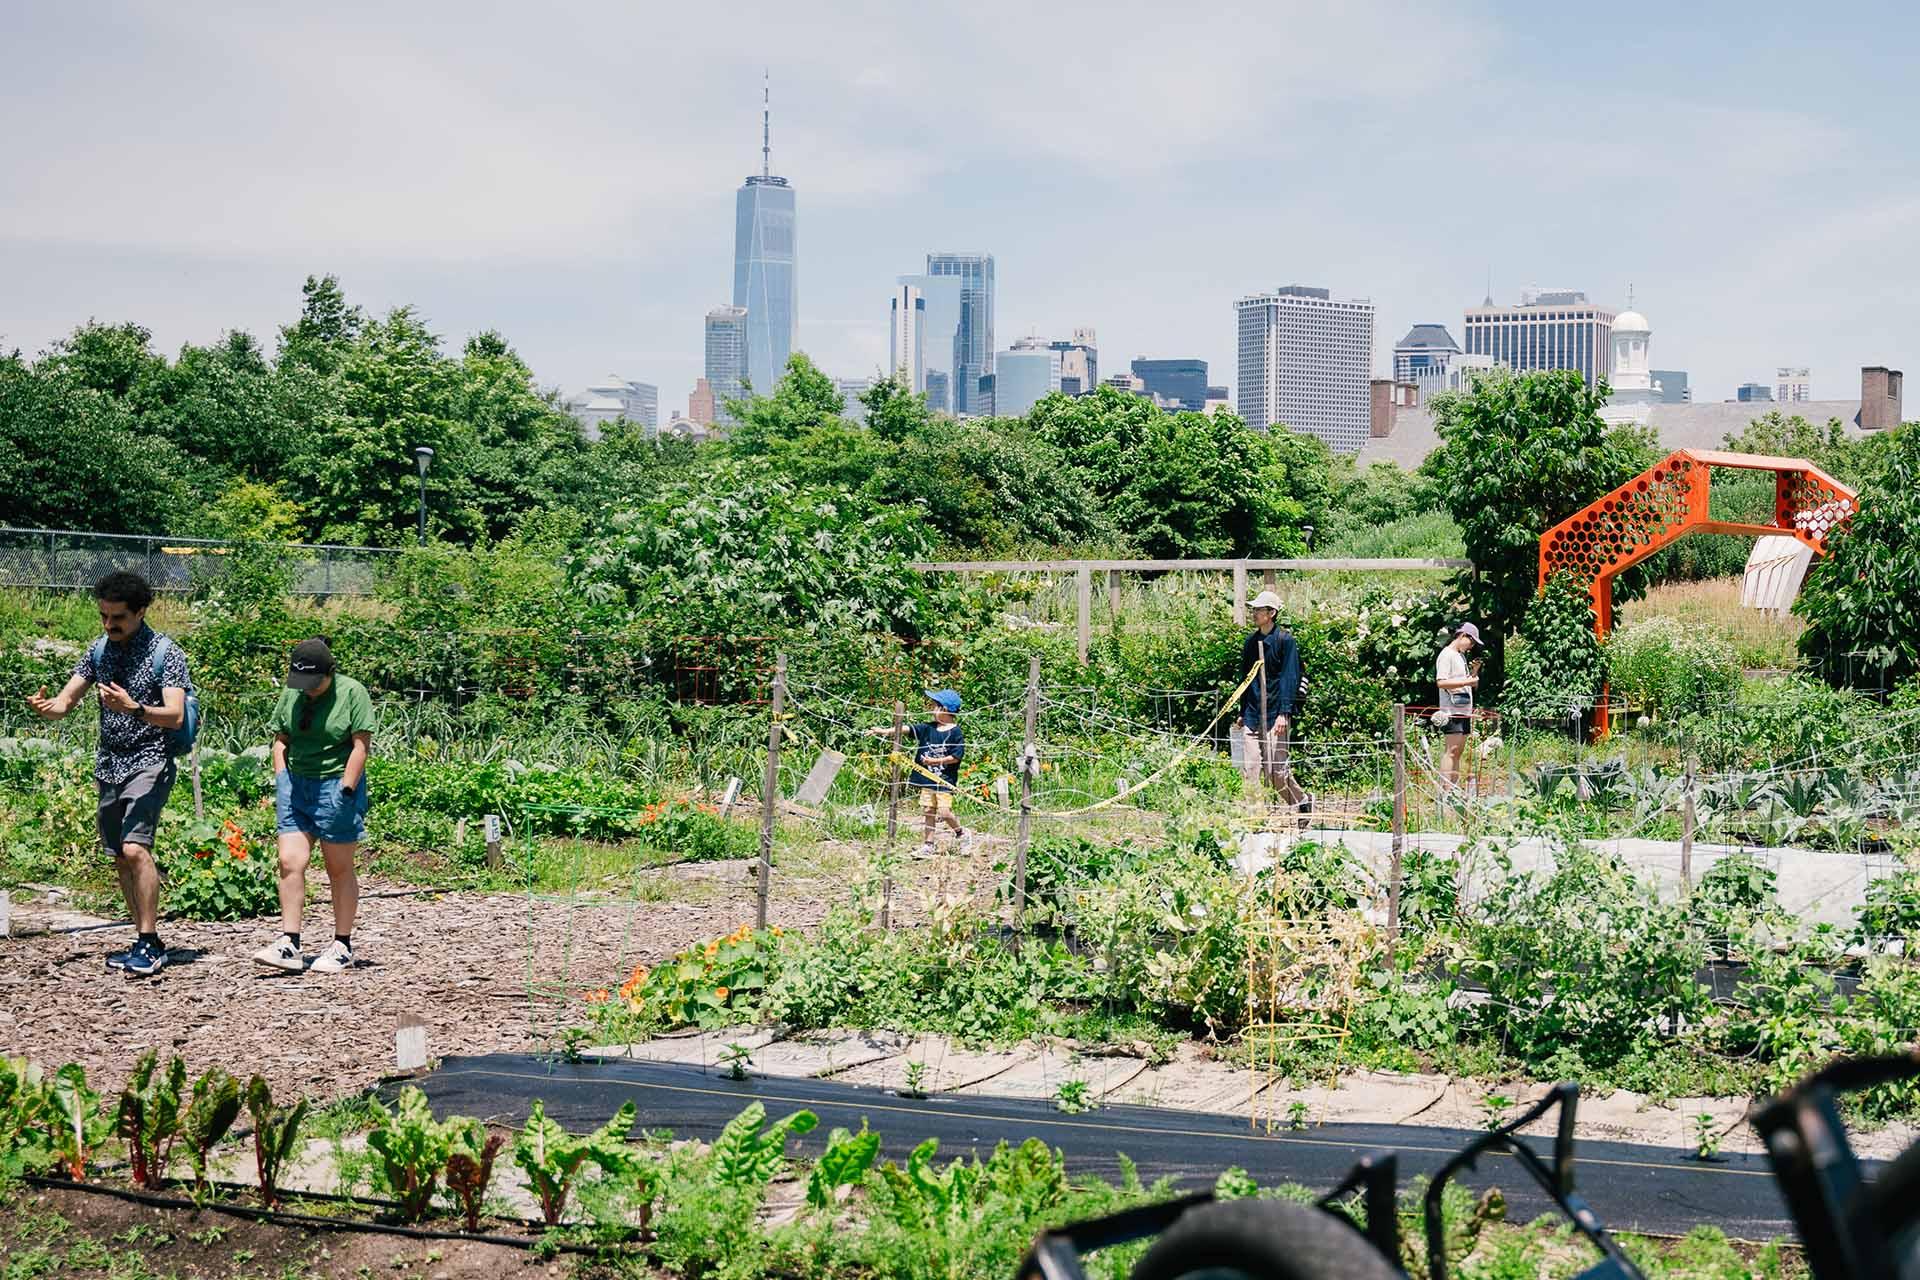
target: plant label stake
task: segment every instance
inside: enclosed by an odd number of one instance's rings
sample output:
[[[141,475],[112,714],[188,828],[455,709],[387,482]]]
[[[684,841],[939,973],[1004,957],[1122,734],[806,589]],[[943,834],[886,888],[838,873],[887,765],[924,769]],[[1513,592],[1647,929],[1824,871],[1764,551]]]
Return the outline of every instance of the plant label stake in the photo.
[[[10,894],[4,890],[0,890],[0,938],[10,937]]]
[[[997,802],[1003,808],[1011,807],[1009,779],[1004,774],[996,777],[993,787]]]
[[[1680,875],[1683,897],[1691,896],[1691,874],[1692,848],[1695,836],[1696,818],[1694,786],[1695,763],[1690,760],[1683,779],[1680,854]]]
[[[201,774],[197,741],[189,752],[189,762],[194,808],[195,821],[204,820]]]
[[[406,1073],[424,1070],[428,1064],[427,1049],[427,1028],[424,1020],[413,1014],[402,1014],[397,1021],[396,1034],[396,1062],[399,1072]]]
[[[456,821],[455,842],[456,848],[464,847],[467,838],[469,827],[469,819],[463,815]]]
[[[757,884],[756,927],[763,930],[767,925],[772,864],[771,855],[779,786],[779,756],[786,683],[787,656],[781,651],[777,655],[772,689],[767,754],[763,779],[759,862]]]
[[[499,815],[490,813],[483,816],[483,830],[486,848],[486,864],[488,868],[496,870],[502,865],[502,841],[501,824]]]
[[[730,817],[731,811],[738,800],[742,784],[742,780],[737,776],[731,776],[722,797],[720,808],[720,816],[724,819]]]

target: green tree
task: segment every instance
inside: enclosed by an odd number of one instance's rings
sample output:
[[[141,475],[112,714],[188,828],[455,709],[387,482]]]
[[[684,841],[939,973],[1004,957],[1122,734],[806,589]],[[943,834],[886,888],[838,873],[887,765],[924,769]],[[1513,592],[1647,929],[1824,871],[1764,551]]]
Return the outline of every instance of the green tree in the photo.
[[[772,395],[753,395],[728,403],[735,425],[729,430],[722,450],[728,458],[753,460],[756,464],[789,476],[802,484],[859,487],[873,471],[883,453],[875,436],[843,421],[845,401],[832,382],[801,352],[794,352]]]
[[[1657,457],[1650,433],[1630,427],[1609,427],[1598,415],[1610,392],[1604,382],[1590,388],[1576,371],[1517,373],[1498,369],[1476,380],[1472,392],[1437,395],[1431,402],[1443,454],[1436,466],[1442,502],[1460,528],[1466,552],[1475,567],[1458,584],[1478,618],[1489,649],[1487,694],[1494,697],[1504,665],[1505,639],[1532,602],[1538,586],[1539,539],[1547,529],[1644,470]],[[1637,576],[1624,575],[1615,582],[1618,597],[1629,600],[1644,590]]]
[[[477,536],[498,540],[526,513],[558,505],[567,495],[586,488],[585,464],[591,452],[575,420],[536,388],[533,373],[497,332],[487,331],[468,340],[459,364],[450,371],[442,415],[462,428],[446,437],[459,450],[444,462],[436,457],[435,470],[445,467],[450,502],[463,514],[455,524]]]
[[[0,509],[12,525],[110,532],[171,532],[189,524],[196,497],[195,479],[200,469],[168,441],[145,431],[133,410],[113,395],[82,383],[72,370],[58,363],[42,368],[29,367],[16,353],[0,357]]]
[[[348,304],[336,276],[329,274],[318,278],[308,275],[303,287],[303,305],[300,319],[293,325],[281,328],[279,360],[281,367],[298,366],[323,374],[332,374],[341,367],[348,345],[359,335],[366,322],[360,308]]]
[[[1010,552],[1024,546],[1062,547],[1113,540],[1116,536],[1099,503],[1064,461],[1059,450],[1017,421],[960,420],[926,415],[915,429],[889,450],[865,487],[881,503],[918,508],[933,542],[960,551]]]
[[[1822,676],[1835,685],[1888,689],[1920,673],[1920,510],[1920,427],[1910,422],[1892,432],[1881,467],[1860,487],[1860,510],[1847,527],[1829,539],[1829,554],[1814,561],[1794,609],[1808,624],[1799,641],[1800,652]]]

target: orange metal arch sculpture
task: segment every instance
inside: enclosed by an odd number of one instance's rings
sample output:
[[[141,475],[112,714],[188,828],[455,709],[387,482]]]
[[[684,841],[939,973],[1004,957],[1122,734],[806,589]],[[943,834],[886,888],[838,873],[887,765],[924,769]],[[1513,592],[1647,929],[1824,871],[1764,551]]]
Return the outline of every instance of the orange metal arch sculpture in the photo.
[[[1695,532],[1796,537],[1824,555],[1827,538],[1858,511],[1857,495],[1806,460],[1739,453],[1683,449],[1546,531],[1539,543],[1539,582],[1543,585],[1554,572],[1568,572],[1591,591],[1597,637],[1605,638],[1612,626],[1612,583],[1616,575],[1680,538]],[[1777,480],[1773,523],[1769,525],[1714,520],[1710,513],[1711,477],[1715,468],[1772,471]],[[1607,732],[1606,705],[1603,694],[1597,731]]]

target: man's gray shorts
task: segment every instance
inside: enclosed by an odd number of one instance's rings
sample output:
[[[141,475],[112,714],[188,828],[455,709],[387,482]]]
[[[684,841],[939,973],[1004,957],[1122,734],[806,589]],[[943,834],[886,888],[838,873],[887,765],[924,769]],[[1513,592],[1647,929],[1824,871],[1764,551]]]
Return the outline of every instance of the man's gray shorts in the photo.
[[[117,784],[101,783],[97,819],[102,845],[111,856],[119,857],[124,842],[152,850],[159,820],[177,775],[177,766],[169,760],[164,764],[141,769]]]

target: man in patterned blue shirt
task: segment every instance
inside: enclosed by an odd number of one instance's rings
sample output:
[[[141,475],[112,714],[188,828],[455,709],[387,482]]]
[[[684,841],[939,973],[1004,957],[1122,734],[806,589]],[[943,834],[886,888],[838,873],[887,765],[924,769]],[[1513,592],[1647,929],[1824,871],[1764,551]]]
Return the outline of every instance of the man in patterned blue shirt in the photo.
[[[59,720],[72,711],[92,687],[99,686],[99,731],[95,778],[99,788],[98,827],[104,849],[112,857],[137,936],[130,950],[107,956],[107,965],[141,977],[156,975],[167,964],[167,951],[157,932],[159,876],[152,854],[158,821],[175,780],[176,768],[166,735],[184,722],[189,675],[186,658],[178,644],[148,628],[144,618],[154,596],[148,583],[136,574],[117,571],[100,580],[94,591],[105,640],[88,646],[59,695],[49,698],[44,687],[26,701],[43,719]]]

